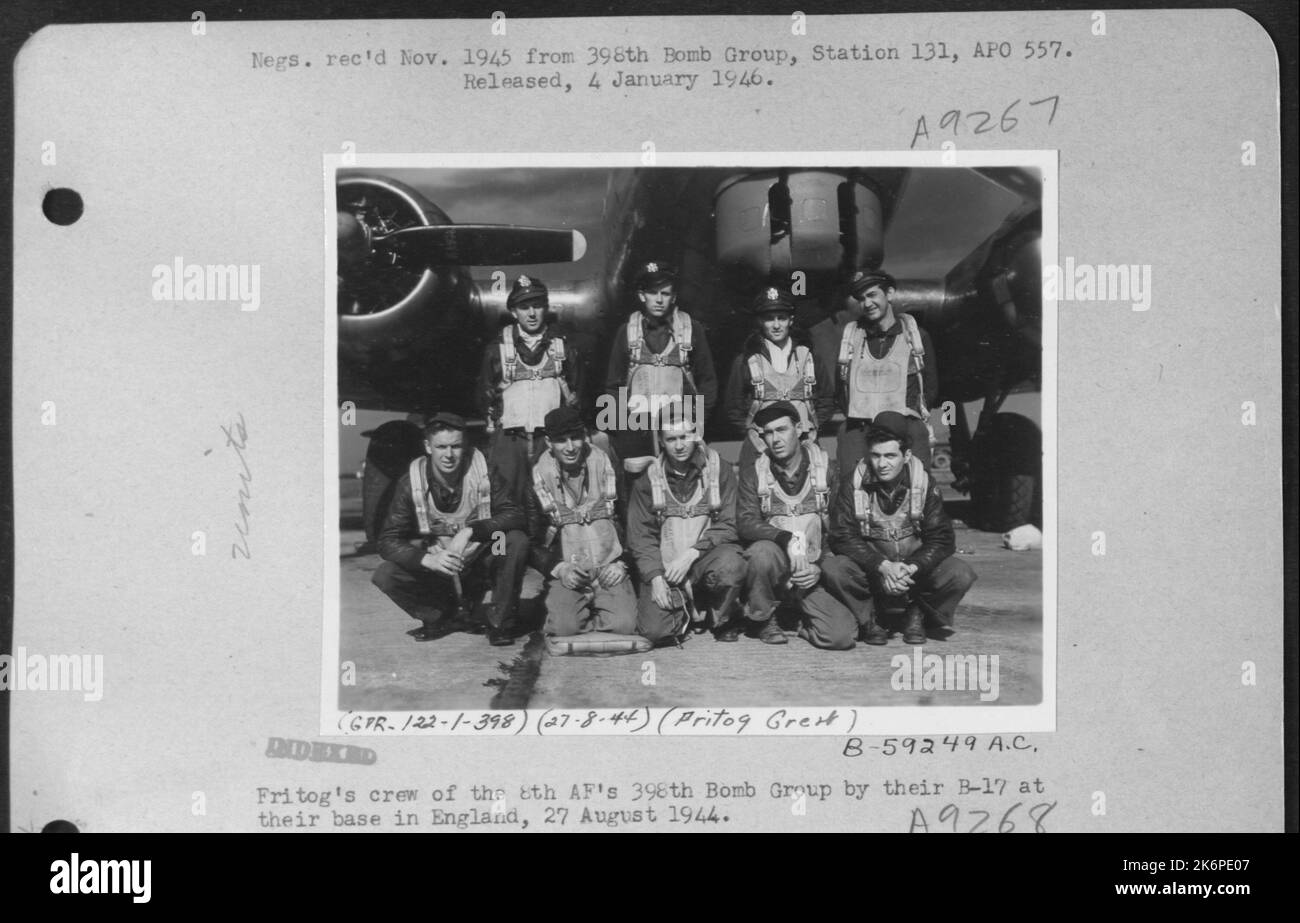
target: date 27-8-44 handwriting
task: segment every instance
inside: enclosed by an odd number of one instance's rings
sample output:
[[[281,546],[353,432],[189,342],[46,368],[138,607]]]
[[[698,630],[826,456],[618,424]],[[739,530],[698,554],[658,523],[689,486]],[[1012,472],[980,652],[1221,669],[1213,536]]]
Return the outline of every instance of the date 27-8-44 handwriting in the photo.
[[[237,420],[228,427],[223,425],[221,428],[226,437],[226,445],[233,448],[239,459],[241,469],[239,473],[240,483],[238,494],[238,508],[239,518],[234,525],[239,539],[231,543],[231,555],[232,559],[242,555],[245,560],[251,557],[248,539],[250,528],[250,514],[248,502],[251,498],[250,487],[252,476],[245,454],[248,439],[246,424],[241,411]]]

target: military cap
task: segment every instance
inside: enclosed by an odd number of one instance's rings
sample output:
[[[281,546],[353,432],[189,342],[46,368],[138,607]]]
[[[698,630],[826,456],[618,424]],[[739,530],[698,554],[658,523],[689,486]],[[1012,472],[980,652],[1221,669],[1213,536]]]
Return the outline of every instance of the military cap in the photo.
[[[660,261],[650,261],[638,267],[635,279],[635,285],[638,290],[645,291],[656,288],[667,283],[676,282],[677,272],[670,264]]]
[[[427,433],[436,427],[450,428],[462,431],[466,429],[467,424],[463,416],[447,411],[439,411],[428,418],[423,429]]]
[[[512,309],[528,302],[538,300],[546,301],[548,297],[548,290],[542,281],[525,275],[520,275],[515,282],[507,299],[507,308]]]
[[[908,419],[906,415],[893,411],[885,411],[876,415],[871,423],[872,428],[880,429],[893,434],[902,439],[910,439],[910,433]]]
[[[850,281],[850,292],[855,297],[859,296],[873,286],[879,286],[883,289],[896,288],[896,281],[893,276],[882,270],[862,270],[855,272]]]
[[[762,408],[755,414],[753,423],[760,428],[784,416],[788,416],[797,425],[800,421],[800,414],[796,407],[789,401],[777,401]]]
[[[751,310],[755,317],[778,311],[785,311],[793,313],[795,307],[792,294],[782,288],[775,286],[767,286],[759,291],[752,304]]]
[[[551,410],[544,416],[544,430],[547,437],[551,439],[559,439],[574,433],[585,435],[586,431],[585,425],[578,410],[572,406],[562,405]]]

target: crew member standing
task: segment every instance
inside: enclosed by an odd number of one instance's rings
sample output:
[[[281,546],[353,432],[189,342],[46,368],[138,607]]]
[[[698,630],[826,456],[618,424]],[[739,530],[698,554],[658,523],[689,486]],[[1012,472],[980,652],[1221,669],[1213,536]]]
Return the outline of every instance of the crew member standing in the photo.
[[[712,607],[715,626],[725,626],[738,599],[745,570],[737,540],[735,518],[736,480],[730,466],[700,440],[679,404],[666,407],[658,431],[662,452],[633,484],[629,496],[628,537],[641,581],[638,605],[638,631],[652,642],[684,634],[693,612]]]
[[[882,270],[857,271],[850,282],[849,295],[862,306],[858,320],[845,326],[840,345],[838,398],[845,416],[837,446],[837,459],[841,481],[846,479],[865,454],[864,434],[878,414],[891,410],[908,417],[908,432],[914,455],[928,470],[931,458],[927,410],[938,394],[938,379],[931,339],[910,314],[895,311],[891,300],[897,287],[894,278]]]
[[[511,633],[528,554],[524,511],[516,505],[503,477],[491,475],[482,453],[465,445],[465,421],[457,415],[443,412],[435,415],[424,428],[426,453],[413,461],[399,480],[377,544],[384,561],[376,570],[371,581],[412,617],[424,623],[413,635],[418,642],[439,639],[457,626],[459,603],[475,600],[491,585],[494,600],[487,610],[488,642],[497,647],[513,644]]]
[[[564,339],[550,325],[548,290],[542,281],[522,274],[514,283],[506,304],[514,319],[485,350],[478,386],[480,412],[489,420],[492,438],[488,459],[490,467],[505,478],[517,506],[524,507],[533,464],[544,449],[542,435],[546,413],[560,406],[575,406],[581,393],[581,361]]]
[[[613,406],[637,412],[637,419],[629,420],[620,412],[612,429],[612,443],[626,470],[636,475],[643,471],[657,452],[653,431],[662,409],[668,404],[698,397],[700,401],[688,401],[693,413],[698,404],[707,418],[717,402],[717,379],[704,328],[677,305],[677,273],[669,264],[651,261],[640,266],[635,279],[639,308],[615,334],[609,358],[606,393]],[[703,434],[705,419],[694,421],[699,433]]]
[[[545,420],[547,450],[533,467],[533,486],[549,526],[539,548],[540,569],[547,575],[545,634],[571,637],[595,630],[632,636],[636,630],[636,600],[624,557],[622,509],[618,494],[618,479],[609,456],[591,442],[577,409],[563,406],[548,413]]]
[[[869,644],[887,644],[889,634],[880,617],[900,610],[904,612],[903,639],[908,644],[923,644],[927,636],[927,621],[932,631],[950,631],[958,604],[977,579],[972,568],[954,555],[955,541],[952,523],[945,511],[941,492],[909,449],[908,426],[898,424],[892,429],[874,426],[865,435],[868,453],[841,484],[832,517],[832,545],[836,555],[825,563],[822,576],[828,589],[854,612],[862,628],[863,639]]]
[[[751,308],[759,330],[746,341],[743,352],[735,360],[728,379],[724,402],[729,424],[744,433],[739,459],[740,471],[745,472],[766,449],[762,436],[755,422],[755,414],[778,401],[787,401],[798,410],[798,432],[801,438],[815,442],[820,425],[828,420],[833,410],[833,391],[829,384],[823,388],[818,380],[813,352],[802,336],[793,330],[794,300],[790,292],[770,285],[758,293]]]

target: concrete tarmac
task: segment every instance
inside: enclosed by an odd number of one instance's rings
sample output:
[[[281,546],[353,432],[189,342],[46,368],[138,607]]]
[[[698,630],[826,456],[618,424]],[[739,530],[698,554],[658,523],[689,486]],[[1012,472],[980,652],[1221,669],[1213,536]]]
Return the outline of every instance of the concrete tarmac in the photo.
[[[416,643],[409,635],[419,625],[369,583],[380,559],[376,553],[356,553],[363,539],[355,490],[345,480],[340,548],[341,570],[340,658],[356,665],[356,685],[339,686],[339,707],[343,710],[421,710],[507,708],[664,707],[688,705],[706,707],[944,705],[1026,705],[1039,703],[1042,692],[1042,553],[1007,551],[999,535],[971,530],[956,520],[958,551],[980,578],[957,610],[954,634],[913,648],[895,634],[886,647],[858,645],[851,651],[829,652],[815,649],[789,631],[787,645],[769,645],[748,636],[735,643],[718,643],[708,634],[692,636],[680,647],[659,648],[647,654],[598,657],[550,656],[541,637],[541,575],[528,571],[519,615],[524,634],[509,648],[491,648],[483,635],[457,631],[433,642]],[[900,654],[913,664],[917,648],[923,654],[998,655],[997,699],[988,701],[989,687],[960,690],[895,689],[902,665],[892,661]]]

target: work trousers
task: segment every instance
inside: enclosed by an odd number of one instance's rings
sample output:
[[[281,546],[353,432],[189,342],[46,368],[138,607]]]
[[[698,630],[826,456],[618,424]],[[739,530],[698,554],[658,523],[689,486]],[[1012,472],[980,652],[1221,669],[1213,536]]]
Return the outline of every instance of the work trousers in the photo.
[[[764,622],[774,616],[776,610],[783,601],[798,610],[801,616],[800,636],[816,647],[833,650],[847,650],[854,647],[857,625],[853,615],[846,606],[827,591],[822,581],[807,590],[788,586],[791,570],[788,555],[774,541],[760,540],[750,545],[744,552],[747,564],[745,586],[747,600],[746,615],[751,621]],[[824,555],[821,565],[833,559]]]
[[[478,601],[491,585],[494,603],[487,610],[488,623],[497,628],[512,618],[518,600],[526,566],[529,544],[527,536],[520,530],[511,530],[505,533],[503,554],[493,554],[492,542],[488,542],[475,559],[460,575],[463,592],[467,600]],[[452,578],[422,568],[419,573],[411,572],[392,562],[386,561],[379,565],[372,577],[372,582],[410,616],[427,624],[435,624],[456,614],[459,603]]]
[[[592,631],[600,631],[630,635],[637,631],[637,602],[630,577],[609,589],[596,584],[584,592],[567,588],[557,579],[550,580],[546,592],[546,621],[544,630],[547,635],[570,636]]]
[[[531,488],[532,467],[546,446],[544,435],[539,431],[530,438],[527,433],[515,430],[499,431],[492,434],[487,461],[491,471],[496,473],[508,484],[511,498],[520,509],[525,509],[527,491]]]
[[[929,620],[945,627],[952,627],[956,608],[978,577],[970,566],[955,556],[946,558],[927,574],[918,578],[906,596],[892,596],[886,593],[881,576],[875,572],[867,572],[848,556],[835,556],[823,562],[823,585],[851,610],[860,624],[865,624],[871,619],[873,608],[879,613],[919,603]]]
[[[737,545],[728,543],[716,546],[703,553],[689,569],[686,580],[693,588],[696,605],[702,608],[708,606],[729,589],[742,585],[745,573],[745,562]],[[654,601],[651,589],[651,581],[646,580],[640,587],[637,609],[637,632],[654,643],[679,632],[682,628],[680,611],[663,609]]]

